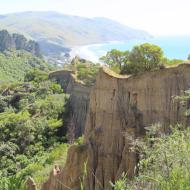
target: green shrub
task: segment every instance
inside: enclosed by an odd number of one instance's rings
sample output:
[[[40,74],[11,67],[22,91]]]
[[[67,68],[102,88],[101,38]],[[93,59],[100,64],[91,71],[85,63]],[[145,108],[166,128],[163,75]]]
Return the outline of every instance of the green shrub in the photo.
[[[40,71],[35,69],[28,73],[25,78],[26,82],[9,83],[0,85],[0,93],[4,92],[2,96],[0,96],[0,103],[1,107],[0,112],[0,166],[2,181],[0,177],[0,182],[2,190],[9,189],[10,184],[16,189],[22,190],[21,189],[27,176],[32,176],[36,181],[38,185],[46,179],[54,164],[64,165],[68,145],[64,144],[67,140],[65,134],[60,135],[59,130],[61,131],[64,126],[64,120],[63,116],[65,111],[65,105],[69,95],[64,94],[61,86],[54,81],[48,80],[48,73],[44,71]],[[18,178],[20,181],[20,186],[12,181]]]
[[[127,184],[128,178],[127,180],[127,175],[123,173],[120,179],[118,180],[114,183],[110,182],[111,186],[115,189],[113,190],[127,190]]]
[[[84,85],[90,86],[94,84],[97,74],[98,73],[100,68],[100,64],[96,64],[89,61],[84,60],[77,57],[75,58],[74,58],[71,64],[65,66],[65,69],[74,71],[76,74],[77,79],[83,82]]]
[[[0,190],[26,190],[25,182],[22,177],[14,176],[12,176],[8,178],[2,177],[0,179]]]
[[[140,157],[140,161],[137,167],[138,167],[139,174],[131,181],[127,181],[127,179],[123,177],[114,184],[115,190],[123,190],[140,190],[138,189],[147,190],[189,190],[190,184],[190,149],[190,129],[180,125],[171,128],[171,134],[169,135],[162,134],[158,137],[150,135],[145,141],[137,143],[139,145],[130,151],[137,150],[141,152]]]

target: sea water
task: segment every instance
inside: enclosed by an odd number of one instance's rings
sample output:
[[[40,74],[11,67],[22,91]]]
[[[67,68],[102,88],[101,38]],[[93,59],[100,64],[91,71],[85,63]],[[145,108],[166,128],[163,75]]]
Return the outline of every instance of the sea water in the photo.
[[[104,55],[106,55],[106,53],[112,49],[116,49],[124,51],[127,50],[131,50],[134,46],[139,45],[145,43],[149,43],[154,44],[160,46],[163,50],[166,57],[172,59],[178,59],[187,60],[187,58],[190,53],[190,36],[176,36],[168,37],[164,36],[166,37],[156,37],[144,40],[130,40],[126,42],[112,42],[101,44],[94,44],[86,46],[80,47],[79,47],[75,50],[77,55],[78,55],[83,58],[96,62],[98,62],[99,58]]]

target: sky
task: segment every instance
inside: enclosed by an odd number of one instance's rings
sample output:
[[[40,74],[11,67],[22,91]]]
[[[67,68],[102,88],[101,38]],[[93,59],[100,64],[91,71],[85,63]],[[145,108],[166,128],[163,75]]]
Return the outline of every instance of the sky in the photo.
[[[160,35],[190,35],[190,26],[189,22],[190,18],[189,14],[190,4],[190,0],[0,0],[0,14],[12,13],[12,12],[35,11],[56,11],[61,13],[79,16],[92,17],[105,17],[113,19],[134,28],[141,29],[147,31],[153,35],[159,36]]]

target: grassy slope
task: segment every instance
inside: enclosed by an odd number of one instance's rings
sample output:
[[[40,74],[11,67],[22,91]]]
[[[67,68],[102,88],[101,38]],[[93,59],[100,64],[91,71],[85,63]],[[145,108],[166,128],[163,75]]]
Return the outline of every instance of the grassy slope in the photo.
[[[0,53],[0,82],[11,81],[23,81],[25,73],[34,67],[43,69],[48,66],[46,64],[43,60],[42,60],[33,56],[29,53],[21,51],[8,51],[4,53]]]

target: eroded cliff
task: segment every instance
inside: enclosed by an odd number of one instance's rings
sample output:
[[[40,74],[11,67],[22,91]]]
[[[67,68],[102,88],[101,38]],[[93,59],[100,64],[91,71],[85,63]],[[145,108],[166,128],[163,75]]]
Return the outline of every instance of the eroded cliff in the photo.
[[[159,71],[147,73],[138,76],[126,77],[116,76],[106,69],[102,69],[97,77],[96,83],[91,91],[90,100],[85,127],[85,134],[84,145],[76,146],[71,147],[68,153],[68,157],[65,167],[58,176],[50,176],[49,180],[43,186],[42,190],[79,190],[82,181],[86,190],[111,190],[110,181],[114,182],[124,172],[128,173],[129,178],[133,176],[135,172],[134,168],[138,160],[138,155],[130,151],[131,138],[139,138],[145,134],[144,128],[156,123],[162,124],[163,130],[167,130],[167,126],[179,122],[187,123],[187,120],[182,113],[185,108],[177,102],[174,102],[172,97],[180,94],[190,88],[190,65],[186,64],[182,64],[177,67],[165,69]]]
[[[71,142],[83,134],[86,118],[88,105],[89,103],[89,99],[90,91],[91,87],[87,86],[85,86],[82,82],[77,80],[75,74],[71,71],[61,70],[59,71],[53,72],[49,74],[50,79],[54,79],[59,83],[60,83],[62,87],[64,90],[64,92],[70,95],[67,107],[68,107],[68,112],[65,120],[68,131],[68,138],[70,142]]]

